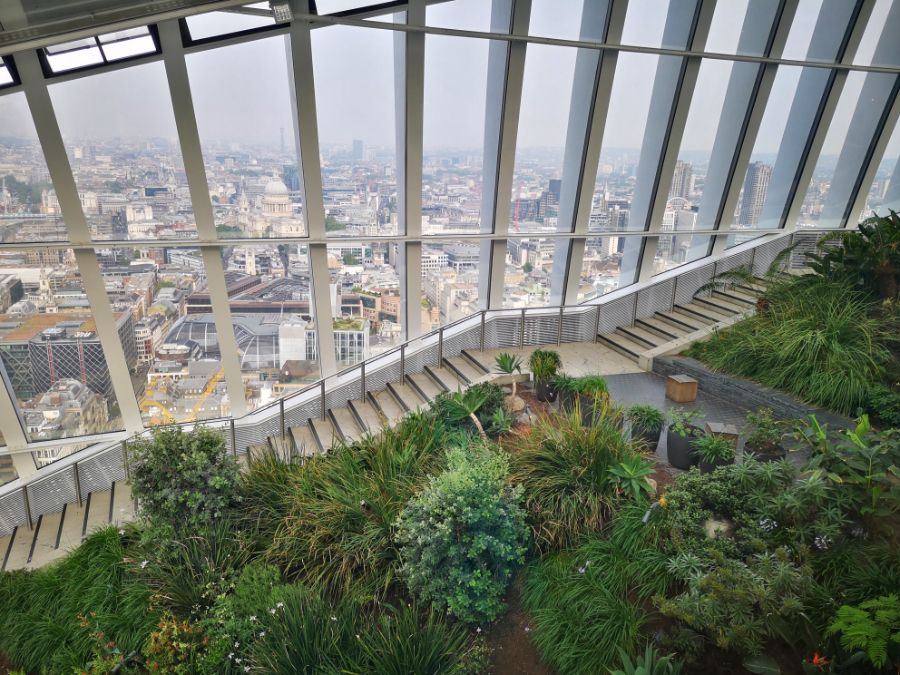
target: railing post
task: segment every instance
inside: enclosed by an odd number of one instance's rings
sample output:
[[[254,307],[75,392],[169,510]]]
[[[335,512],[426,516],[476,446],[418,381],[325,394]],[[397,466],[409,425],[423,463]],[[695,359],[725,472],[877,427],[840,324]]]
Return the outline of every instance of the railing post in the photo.
[[[440,326],[438,333],[438,350],[437,361],[436,365],[439,369],[443,361],[443,338],[444,328]]]
[[[479,351],[484,351],[485,345],[486,314],[486,310],[482,310],[481,313],[480,323],[481,327]]]
[[[32,517],[31,512],[30,503],[27,490],[27,486],[22,488],[23,496],[23,500],[25,509],[28,528],[29,530],[33,529]]]
[[[399,380],[401,384],[405,382],[405,342],[400,347],[400,380]]]
[[[230,418],[230,432],[233,456],[237,456],[238,452],[237,451],[236,439],[235,422],[234,418]]]
[[[285,405],[284,398],[279,399],[279,419],[281,434],[282,439],[285,439],[287,434],[286,428]]]
[[[320,393],[321,413],[321,417],[322,421],[326,421],[326,390],[325,379],[323,378],[320,383]]]
[[[557,346],[561,345],[563,329],[564,313],[565,306],[561,304],[559,312],[558,328],[557,335]]]
[[[361,395],[359,400],[362,402],[366,401],[367,388],[366,377],[366,368],[365,361],[360,362],[361,372],[360,376],[361,386]]]
[[[73,464],[74,480],[78,507],[82,507],[82,502],[80,479],[78,469],[78,462]]]
[[[597,310],[597,319],[596,317],[594,336],[593,340],[595,343],[598,342],[599,334],[599,328],[601,319],[601,315],[602,305],[598,303],[596,306]]]
[[[122,440],[123,465],[126,481],[130,481],[130,466],[128,458],[127,440]]]
[[[524,347],[525,331],[526,309],[523,307],[521,311],[521,320],[519,342],[519,346],[520,348]]]

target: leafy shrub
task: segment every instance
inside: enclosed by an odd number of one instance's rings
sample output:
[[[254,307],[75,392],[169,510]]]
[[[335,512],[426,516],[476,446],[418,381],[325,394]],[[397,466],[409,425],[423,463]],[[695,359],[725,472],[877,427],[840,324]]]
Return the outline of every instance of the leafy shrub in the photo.
[[[704,434],[697,437],[691,441],[691,448],[694,454],[703,461],[711,463],[720,460],[730,461],[734,459],[735,454],[735,450],[731,443],[725,438],[711,434]]]
[[[169,612],[164,612],[158,623],[156,630],[151,633],[144,648],[145,666],[151,672],[171,673],[177,675],[192,675],[196,673],[206,647],[207,640],[200,628],[186,621],[180,620]]]
[[[652,405],[637,404],[627,407],[625,415],[631,424],[633,432],[637,434],[645,434],[649,436],[655,436],[660,433],[665,423],[665,416],[662,411]]]
[[[167,427],[155,429],[150,439],[140,438],[127,443],[131,474],[132,493],[137,499],[143,514],[150,519],[171,525],[179,529],[190,530],[229,513],[240,499],[237,461],[227,451],[223,436],[217,431],[200,426],[187,433],[180,427]]]
[[[827,633],[840,635],[841,646],[848,651],[862,650],[875,668],[882,668],[889,663],[900,664],[900,601],[896,595],[888,595],[865,601],[857,607],[845,605],[840,607],[834,620]]]
[[[576,405],[573,411],[539,418],[534,422],[529,433],[517,436],[509,441],[513,482],[522,486],[535,544],[539,551],[544,552],[572,546],[588,534],[599,532],[607,521],[616,498],[616,481],[609,468],[637,455],[635,444],[625,439],[615,419],[611,415],[599,414],[591,426],[583,426],[580,408]]]
[[[463,621],[472,623],[493,621],[503,609],[502,597],[518,565],[523,562],[527,541],[525,515],[520,507],[521,489],[504,486],[509,463],[502,455],[485,448],[470,452],[455,450],[448,452],[448,468],[432,480],[423,492],[410,501],[400,516],[396,538],[400,546],[403,573],[410,591],[414,596],[438,609],[446,609]]]
[[[869,413],[877,417],[884,427],[893,428],[900,428],[900,393],[885,385],[875,384],[870,389],[865,406]]]
[[[645,501],[646,496],[651,492],[651,486],[647,479],[653,474],[653,464],[641,457],[636,456],[625,459],[610,467],[608,471],[614,480],[620,493],[627,498],[636,501]]]
[[[156,624],[158,615],[150,609],[150,591],[131,574],[128,559],[132,536],[129,528],[123,538],[114,528],[106,528],[87,537],[80,546],[56,564],[37,570],[0,574],[0,651],[15,665],[30,672],[69,673],[76,669],[80,671],[96,657],[97,634],[104,644],[114,643],[110,649],[126,655],[139,650]]]
[[[740,322],[703,342],[696,343],[688,353],[701,359],[713,369],[752,379],[764,385],[785,391],[813,404],[824,406],[849,415],[866,402],[872,382],[882,381],[886,365],[892,358],[889,346],[896,343],[898,333],[896,316],[875,314],[872,302],[863,294],[845,283],[819,277],[793,278],[773,284],[767,293],[768,311]]]
[[[643,656],[632,661],[630,655],[621,650],[622,670],[612,670],[610,675],[677,675],[681,672],[682,664],[674,660],[674,655],[661,656],[652,645],[648,644],[645,648]]]
[[[534,349],[529,358],[529,367],[535,379],[540,380],[551,378],[558,372],[562,364],[561,358],[558,352],[553,350],[539,349]]]
[[[482,382],[471,386],[463,393],[465,397],[464,401],[467,405],[475,402],[479,403],[474,409],[475,414],[481,426],[485,429],[490,429],[491,421],[497,410],[503,409],[504,395],[502,388],[494,383]],[[467,412],[460,416],[459,404],[460,401],[455,392],[441,392],[433,401],[431,405],[432,412],[449,428],[458,428],[472,433],[479,431]]]
[[[303,464],[289,495],[286,514],[278,525],[274,538],[265,555],[267,561],[278,566],[291,578],[325,586],[329,591],[342,592],[351,588],[373,597],[382,597],[396,580],[397,553],[393,538],[395,523],[403,507],[431,475],[440,469],[449,435],[446,429],[432,413],[409,415],[394,428],[351,444],[334,448],[328,455],[315,457]]]
[[[761,408],[755,411],[748,412],[746,418],[747,425],[744,431],[746,444],[756,450],[765,451],[774,449],[780,444],[783,434],[775,418],[771,408]]]

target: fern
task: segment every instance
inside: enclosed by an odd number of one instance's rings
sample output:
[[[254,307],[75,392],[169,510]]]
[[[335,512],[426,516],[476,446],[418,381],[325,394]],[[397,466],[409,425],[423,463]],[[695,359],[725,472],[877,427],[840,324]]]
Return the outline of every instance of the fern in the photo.
[[[844,605],[838,609],[835,621],[828,628],[828,635],[840,634],[841,647],[849,651],[861,650],[866,654],[870,662],[877,668],[883,668],[888,662],[890,649],[900,645],[900,600],[894,594],[865,601],[856,607]]]

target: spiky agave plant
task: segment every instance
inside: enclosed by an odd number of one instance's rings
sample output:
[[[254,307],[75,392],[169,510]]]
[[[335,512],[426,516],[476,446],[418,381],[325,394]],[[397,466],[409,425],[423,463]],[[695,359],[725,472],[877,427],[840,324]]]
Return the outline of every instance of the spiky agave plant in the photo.
[[[498,371],[503,374],[512,375],[516,372],[521,373],[522,365],[522,359],[518,356],[505,352],[496,356],[495,360],[495,364]],[[513,378],[511,397],[515,398],[517,391],[517,383]]]
[[[489,397],[485,391],[478,389],[470,389],[463,392],[458,392],[450,395],[445,402],[447,416],[452,423],[459,423],[468,418],[473,422],[481,437],[486,440],[487,436],[477,414]]]

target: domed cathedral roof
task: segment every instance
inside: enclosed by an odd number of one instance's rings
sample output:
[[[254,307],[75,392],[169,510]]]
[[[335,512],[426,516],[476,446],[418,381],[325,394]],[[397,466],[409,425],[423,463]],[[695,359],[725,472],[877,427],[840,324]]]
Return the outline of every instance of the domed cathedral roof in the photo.
[[[264,194],[267,196],[272,196],[285,197],[289,196],[289,191],[287,187],[279,177],[276,170],[273,170],[272,178],[266,185],[264,189]]]

